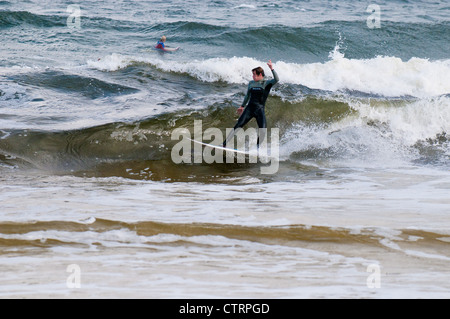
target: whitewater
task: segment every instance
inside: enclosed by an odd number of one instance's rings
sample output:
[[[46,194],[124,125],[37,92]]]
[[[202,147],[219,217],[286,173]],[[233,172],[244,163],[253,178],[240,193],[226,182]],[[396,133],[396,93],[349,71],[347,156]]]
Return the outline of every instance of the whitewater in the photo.
[[[379,56],[372,59],[356,60],[358,59],[346,59],[337,46],[330,54],[330,60],[322,63],[296,64],[279,61],[274,63],[274,66],[280,74],[281,83],[303,85],[313,89],[330,91],[351,90],[388,97],[400,97],[404,96],[419,97],[428,97],[443,95],[449,92],[448,72],[450,71],[450,60],[429,61],[428,59],[413,58],[404,62],[400,58]],[[215,82],[219,81],[242,84],[248,82],[248,65],[262,65],[268,70],[264,61],[260,61],[247,57],[219,58],[186,62],[178,62],[135,56],[125,56],[117,54],[112,54],[96,61],[88,60],[87,65],[93,68],[104,71],[116,71],[138,63],[144,63],[166,72],[186,73],[202,81],[209,82]]]

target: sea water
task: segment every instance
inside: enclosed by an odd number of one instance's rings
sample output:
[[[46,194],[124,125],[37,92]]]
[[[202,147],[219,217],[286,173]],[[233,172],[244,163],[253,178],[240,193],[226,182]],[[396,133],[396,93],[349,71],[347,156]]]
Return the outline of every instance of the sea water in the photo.
[[[450,139],[450,47],[450,10],[446,2],[400,1],[378,1],[376,6],[364,1],[213,1],[77,1],[32,1],[0,1],[0,219],[0,297],[5,298],[104,298],[448,298],[450,294]],[[270,79],[267,60],[271,59],[280,79],[266,102],[267,126],[279,129],[279,168],[272,174],[261,174],[262,163],[174,163],[172,132],[178,128],[193,130],[195,121],[202,121],[202,128],[233,128],[254,67],[262,66]],[[175,53],[163,53],[151,49],[163,34],[169,47],[182,47]]]

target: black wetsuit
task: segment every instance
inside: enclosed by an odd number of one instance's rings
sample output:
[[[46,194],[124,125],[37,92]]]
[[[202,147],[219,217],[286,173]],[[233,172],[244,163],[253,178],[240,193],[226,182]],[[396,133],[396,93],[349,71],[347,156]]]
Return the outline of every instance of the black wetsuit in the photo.
[[[245,109],[239,118],[235,126],[233,131],[226,139],[223,143],[224,148],[229,140],[233,136],[236,129],[241,128],[247,124],[252,118],[255,118],[260,129],[267,127],[265,113],[265,104],[268,96],[271,89],[279,80],[278,76],[275,70],[271,70],[274,78],[270,80],[252,81],[249,82],[247,93],[245,97],[242,105]],[[258,139],[258,146],[259,144],[259,137]],[[245,108],[245,106],[248,102],[248,104]]]

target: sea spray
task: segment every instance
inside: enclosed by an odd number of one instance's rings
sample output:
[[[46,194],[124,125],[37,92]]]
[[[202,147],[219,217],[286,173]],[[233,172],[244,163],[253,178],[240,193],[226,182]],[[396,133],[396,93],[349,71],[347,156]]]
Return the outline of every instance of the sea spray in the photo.
[[[285,158],[290,156],[302,160],[311,160],[326,159],[351,161],[355,165],[399,165],[399,163],[411,162],[422,156],[420,150],[424,143],[429,144],[429,149],[438,149],[442,152],[448,148],[446,133],[450,131],[450,99],[444,95],[436,98],[417,99],[409,101],[382,99],[359,99],[344,97],[339,98],[346,101],[353,112],[332,122],[311,123],[300,121],[287,131],[281,143],[283,146],[280,152]],[[444,161],[445,155],[440,157]]]

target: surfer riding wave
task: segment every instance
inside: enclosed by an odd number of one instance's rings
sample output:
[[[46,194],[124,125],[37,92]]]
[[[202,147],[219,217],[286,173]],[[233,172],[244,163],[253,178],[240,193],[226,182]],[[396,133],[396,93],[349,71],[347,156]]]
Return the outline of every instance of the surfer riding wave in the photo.
[[[249,82],[247,92],[241,107],[239,107],[237,111],[240,116],[232,131],[228,136],[223,143],[223,147],[226,147],[227,143],[234,135],[236,130],[246,125],[252,118],[256,119],[259,129],[263,129],[267,127],[265,112],[265,104],[271,89],[279,80],[278,74],[274,69],[270,59],[267,64],[272,72],[273,76],[273,79],[267,80],[264,79],[265,76],[263,67],[252,68],[253,80]],[[259,147],[260,139],[263,140],[264,136],[258,136],[257,146]]]

